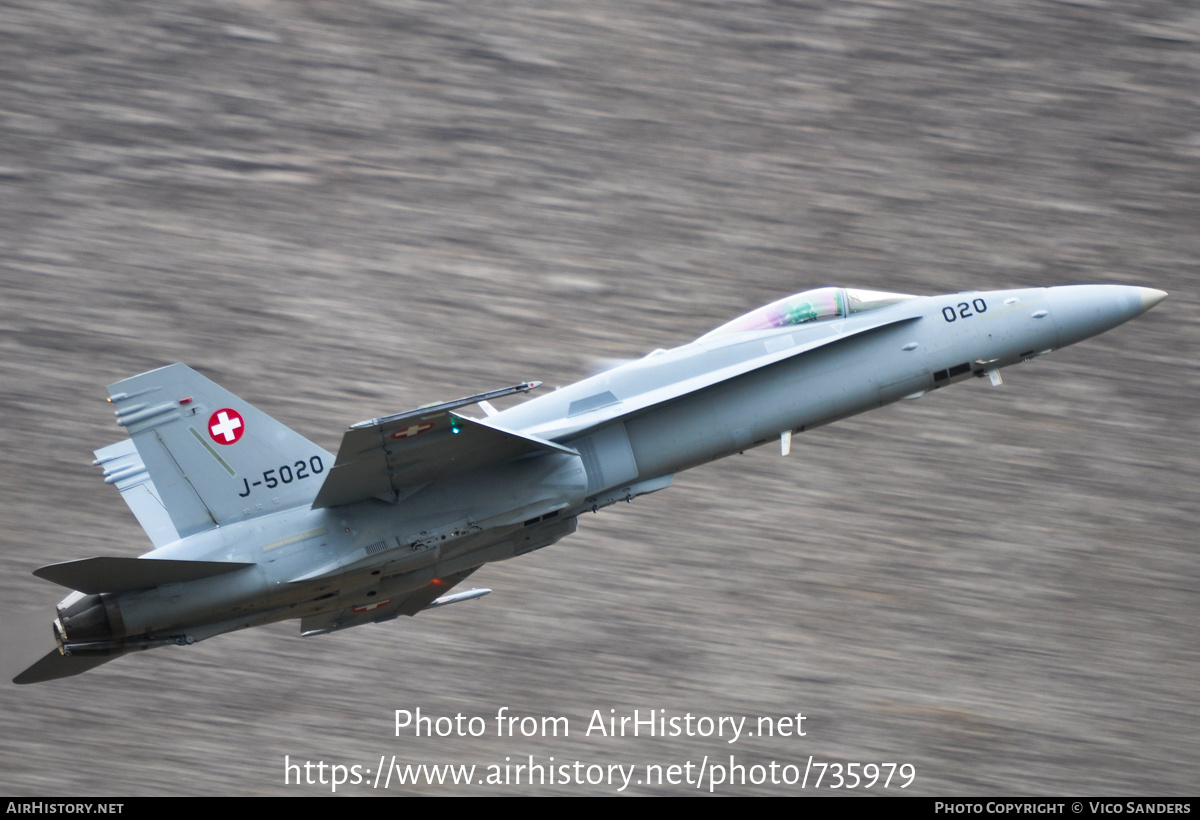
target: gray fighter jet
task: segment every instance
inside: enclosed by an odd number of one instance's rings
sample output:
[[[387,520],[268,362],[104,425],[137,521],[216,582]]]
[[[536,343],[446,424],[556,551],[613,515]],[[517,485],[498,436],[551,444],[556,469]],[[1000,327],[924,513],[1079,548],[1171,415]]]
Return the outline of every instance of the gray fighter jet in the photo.
[[[1150,288],[1091,285],[920,296],[826,286],[796,294],[748,313],[683,346],[653,354],[498,413],[488,400],[535,389],[534,381],[352,425],[335,457],[181,363],[144,373],[108,387],[118,422],[132,437],[95,452],[107,483],[115,484],[156,547],[141,557],[99,557],[45,566],[33,574],[74,591],[58,605],[53,628],[58,647],[14,679],[26,684],[77,674],[129,652],[170,644],[187,645],[226,632],[297,617],[305,637],[387,620],[487,594],[487,588],[450,592],[480,566],[546,547],[575,531],[579,514],[669,487],[676,472],[776,440],[787,455],[793,434],[977,376],[1000,384],[1000,369],[1107,331],[1158,304],[1168,294]],[[484,414],[476,418],[461,412],[473,404]]]

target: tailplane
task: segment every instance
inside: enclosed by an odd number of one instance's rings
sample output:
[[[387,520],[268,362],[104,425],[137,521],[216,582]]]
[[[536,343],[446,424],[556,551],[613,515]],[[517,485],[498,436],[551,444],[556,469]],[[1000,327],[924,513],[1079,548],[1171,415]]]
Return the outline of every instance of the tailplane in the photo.
[[[117,422],[129,431],[156,501],[164,508],[179,538],[229,523],[311,503],[334,460],[329,453],[183,364],[174,364],[109,385],[110,400],[116,407]]]
[[[14,678],[12,682],[23,685],[48,681],[81,674],[103,664],[116,659],[122,653],[79,655],[64,655],[56,648],[51,650],[35,663]]]

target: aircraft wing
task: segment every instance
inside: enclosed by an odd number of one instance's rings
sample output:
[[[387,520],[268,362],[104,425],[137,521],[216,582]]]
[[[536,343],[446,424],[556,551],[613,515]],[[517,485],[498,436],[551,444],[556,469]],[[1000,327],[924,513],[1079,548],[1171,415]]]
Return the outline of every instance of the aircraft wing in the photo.
[[[418,590],[378,602],[367,602],[354,606],[301,618],[301,634],[306,637],[331,632],[369,623],[391,620],[401,615],[414,616],[474,572],[476,567],[442,578],[436,579]]]
[[[403,490],[529,455],[556,452],[577,455],[575,450],[543,439],[500,429],[440,407],[430,407],[355,425],[345,434],[334,465],[314,501],[313,508],[333,507],[373,498],[394,502]]]

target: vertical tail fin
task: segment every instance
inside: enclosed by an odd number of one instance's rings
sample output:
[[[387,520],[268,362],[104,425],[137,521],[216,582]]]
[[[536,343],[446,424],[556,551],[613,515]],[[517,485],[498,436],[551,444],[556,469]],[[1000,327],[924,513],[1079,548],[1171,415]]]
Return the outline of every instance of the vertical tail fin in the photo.
[[[179,535],[163,503],[160,495],[143,464],[132,439],[126,439],[96,451],[94,465],[103,467],[106,483],[114,484],[155,546],[160,547],[178,540]]]
[[[156,491],[180,538],[210,528],[312,502],[334,460],[332,455],[185,365],[174,364],[109,385],[110,401],[115,405],[118,424],[127,428]]]

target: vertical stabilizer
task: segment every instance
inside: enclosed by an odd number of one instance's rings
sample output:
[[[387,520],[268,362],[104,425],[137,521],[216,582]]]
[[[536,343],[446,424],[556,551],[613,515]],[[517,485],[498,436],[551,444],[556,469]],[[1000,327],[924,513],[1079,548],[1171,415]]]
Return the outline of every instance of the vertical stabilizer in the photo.
[[[174,364],[109,385],[110,400],[116,407],[117,423],[127,429],[158,496],[180,538],[210,528],[312,502],[334,460],[329,453],[183,364]]]
[[[94,464],[103,468],[105,482],[115,485],[155,546],[160,547],[178,540],[179,535],[172,520],[131,439],[126,439],[94,452],[96,459]]]

